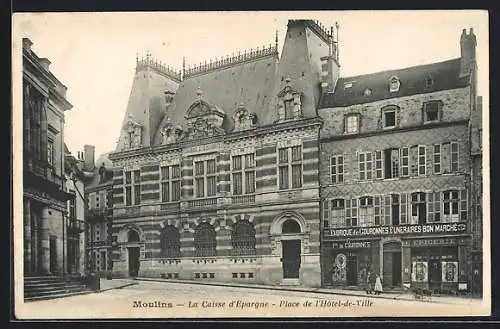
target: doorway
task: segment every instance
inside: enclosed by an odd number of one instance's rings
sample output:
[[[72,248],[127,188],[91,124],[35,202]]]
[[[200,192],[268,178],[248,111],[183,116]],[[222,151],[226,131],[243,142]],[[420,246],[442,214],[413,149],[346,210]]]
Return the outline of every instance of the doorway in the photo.
[[[401,243],[397,242],[391,242],[384,245],[383,258],[383,285],[389,287],[401,287],[402,283],[402,260]]]
[[[357,278],[358,274],[357,269],[357,259],[356,255],[349,255],[347,256],[346,265],[346,284],[349,286],[356,286],[357,284]]]
[[[50,236],[49,249],[49,256],[50,258],[49,263],[50,273],[53,274],[56,272],[57,266],[57,237],[55,236]]]
[[[283,278],[299,278],[300,267],[301,263],[301,241],[297,239],[298,240],[282,240],[282,258],[283,274]]]
[[[130,247],[128,248],[129,272],[129,276],[132,277],[137,277],[138,275],[140,262],[139,261],[140,251],[140,247]]]
[[[437,292],[440,290],[441,286],[441,281],[442,273],[441,262],[439,258],[432,259],[432,257],[429,262],[429,290],[431,290]]]

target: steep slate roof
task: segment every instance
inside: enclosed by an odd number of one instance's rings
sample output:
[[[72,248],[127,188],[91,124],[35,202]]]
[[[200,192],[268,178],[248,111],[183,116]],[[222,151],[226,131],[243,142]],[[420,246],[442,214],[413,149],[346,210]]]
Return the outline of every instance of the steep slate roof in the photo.
[[[467,86],[469,82],[469,77],[459,78],[460,68],[460,58],[440,62],[417,66],[362,75],[352,77],[340,78],[337,83],[334,93],[330,93],[324,94],[320,102],[319,108],[343,107],[386,99],[413,95],[463,87]],[[392,76],[396,76],[400,81],[400,87],[398,92],[389,92],[389,82]],[[433,79],[433,85],[427,86],[426,82],[429,76]],[[365,96],[364,92],[367,88],[371,89],[371,96]],[[352,82],[352,87],[346,89],[343,84]]]
[[[256,113],[259,124],[266,118],[266,113],[272,94],[276,69],[276,57],[274,53],[269,55],[238,63],[231,66],[219,68],[196,75],[189,76],[181,82],[172,102],[162,122],[157,128],[155,139],[157,145],[162,144],[161,128],[168,116],[174,125],[179,125],[185,130],[185,116],[189,107],[197,100],[197,90],[199,86],[202,91],[202,99],[212,105],[220,107],[226,114],[223,127],[226,131],[231,131],[234,126],[232,117],[239,104],[243,102],[249,113]]]

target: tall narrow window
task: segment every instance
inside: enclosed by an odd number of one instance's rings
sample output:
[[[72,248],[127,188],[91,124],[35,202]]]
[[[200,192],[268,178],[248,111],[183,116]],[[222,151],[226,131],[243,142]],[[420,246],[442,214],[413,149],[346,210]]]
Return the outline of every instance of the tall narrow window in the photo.
[[[345,182],[344,181],[344,156],[342,155],[336,155],[331,157],[330,167],[331,171],[331,180],[332,184],[341,183]]]
[[[458,172],[459,168],[459,150],[458,143],[456,142],[452,142],[451,145],[451,171],[454,172]]]
[[[401,150],[401,176],[404,177],[408,177],[409,175],[409,148],[407,147],[403,147]]]
[[[434,174],[438,174],[441,173],[441,146],[440,144],[436,144],[433,148],[434,152],[433,153],[433,168]]]
[[[69,203],[69,213],[70,219],[76,219],[76,194],[74,194],[73,197],[70,198]],[[70,191],[73,193],[74,193],[74,191]]]
[[[170,200],[170,167],[168,166],[163,166],[165,167],[161,167],[160,171],[161,175],[161,183],[162,201],[165,202],[169,202]]]
[[[287,189],[289,188],[289,184],[288,175],[289,177],[288,165],[289,161],[288,160],[288,148],[280,148],[279,151],[279,185],[280,189]]]
[[[330,211],[329,207],[330,203],[329,200],[324,200],[322,203],[323,210],[322,214],[323,218],[323,228],[329,228]]]
[[[424,121],[425,123],[430,122],[435,122],[440,120],[439,112],[440,108],[440,101],[432,101],[424,103]]]
[[[180,165],[174,165],[172,166],[171,167],[171,200],[174,201],[178,201],[180,200],[181,190],[181,174]]]
[[[48,140],[47,147],[47,158],[49,165],[53,166],[54,164],[54,144],[52,140]]]
[[[400,223],[400,195],[398,194],[392,194],[391,197],[391,213],[392,225],[399,225]]]
[[[233,190],[233,195],[249,194],[255,192],[255,161],[253,153],[242,155],[236,155],[232,157],[232,168]]]
[[[125,197],[126,205],[128,206],[132,205],[132,178],[131,174],[133,174],[129,171],[126,171],[125,174]]]
[[[134,204],[138,205],[139,204],[141,203],[141,189],[140,180],[141,182],[140,174],[140,170],[136,170],[133,172],[133,176],[134,200]]]
[[[205,162],[203,161],[199,161],[195,162],[195,187],[196,197],[200,198],[205,196]]]
[[[419,154],[418,157],[419,161],[418,170],[418,175],[421,176],[425,176],[426,174],[426,147],[424,146],[419,146],[418,149]]]
[[[373,226],[374,224],[374,210],[373,197],[369,196],[366,196],[359,198],[359,226]]]
[[[375,156],[374,154],[375,162],[375,178],[378,179],[382,179],[383,177],[383,166],[382,151],[375,151]]]
[[[391,225],[392,222],[391,217],[391,195],[385,195],[384,198],[384,225]]]
[[[279,188],[282,189],[294,188],[298,188],[302,187],[302,146],[295,146],[288,148],[280,148],[278,152],[279,152],[278,164],[279,168]]]
[[[466,191],[465,189],[460,191],[460,220],[462,221],[466,221],[467,219],[468,208],[467,207],[467,189]]]
[[[331,221],[332,225],[330,226],[336,227],[343,226],[346,221],[346,214],[345,203],[344,199],[333,199],[330,204],[331,206]]]
[[[375,196],[374,199],[374,223],[377,227],[378,226],[382,224],[382,210],[381,197],[379,196]]]
[[[358,225],[358,214],[357,199],[353,198],[354,199],[347,199],[345,202],[346,206],[345,211],[346,226],[350,227],[354,227]]]
[[[398,178],[399,176],[399,149],[388,149],[384,151],[385,169],[385,178]]]
[[[215,159],[211,159],[206,161],[206,165],[207,179],[206,177],[207,183],[207,196],[212,196],[216,195],[216,163]]]
[[[370,152],[362,152],[364,153],[359,153],[359,179],[362,180],[371,180],[372,178],[372,153]]]
[[[407,216],[408,212],[408,202],[407,200],[408,198],[406,193],[401,193],[400,208],[400,223],[403,224],[407,224],[408,222]]]
[[[412,223],[417,223],[421,225],[425,224],[427,220],[426,197],[426,193],[420,192],[416,192],[411,194],[412,204]]]
[[[457,222],[459,218],[459,190],[451,190],[443,192],[443,222]]]

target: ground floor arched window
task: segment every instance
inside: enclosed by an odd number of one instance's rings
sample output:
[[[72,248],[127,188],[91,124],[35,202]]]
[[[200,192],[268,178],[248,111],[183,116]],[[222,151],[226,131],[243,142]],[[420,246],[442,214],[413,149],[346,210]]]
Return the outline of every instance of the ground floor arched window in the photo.
[[[160,237],[161,257],[172,258],[181,257],[180,250],[180,235],[178,229],[171,225],[168,225],[161,230]]]
[[[208,257],[216,255],[216,233],[214,227],[208,223],[201,223],[196,227],[194,235],[194,239],[195,255],[197,257]]]
[[[255,230],[253,225],[247,220],[243,221],[239,221],[234,227],[231,236],[232,250],[233,255],[254,255],[256,252],[255,244],[256,246]]]

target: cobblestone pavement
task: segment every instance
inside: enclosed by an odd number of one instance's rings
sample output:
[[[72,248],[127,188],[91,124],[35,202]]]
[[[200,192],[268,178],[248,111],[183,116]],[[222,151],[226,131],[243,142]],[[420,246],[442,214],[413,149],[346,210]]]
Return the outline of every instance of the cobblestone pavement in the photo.
[[[434,316],[457,315],[476,315],[485,314],[484,307],[480,300],[471,300],[467,303],[453,305],[420,301],[371,298],[364,296],[335,295],[318,292],[285,291],[249,288],[149,281],[138,281],[138,284],[87,295],[23,304],[22,314],[29,314],[29,318],[115,318],[119,317],[138,318],[221,317],[305,317],[344,317],[376,316],[393,317],[430,315]]]

